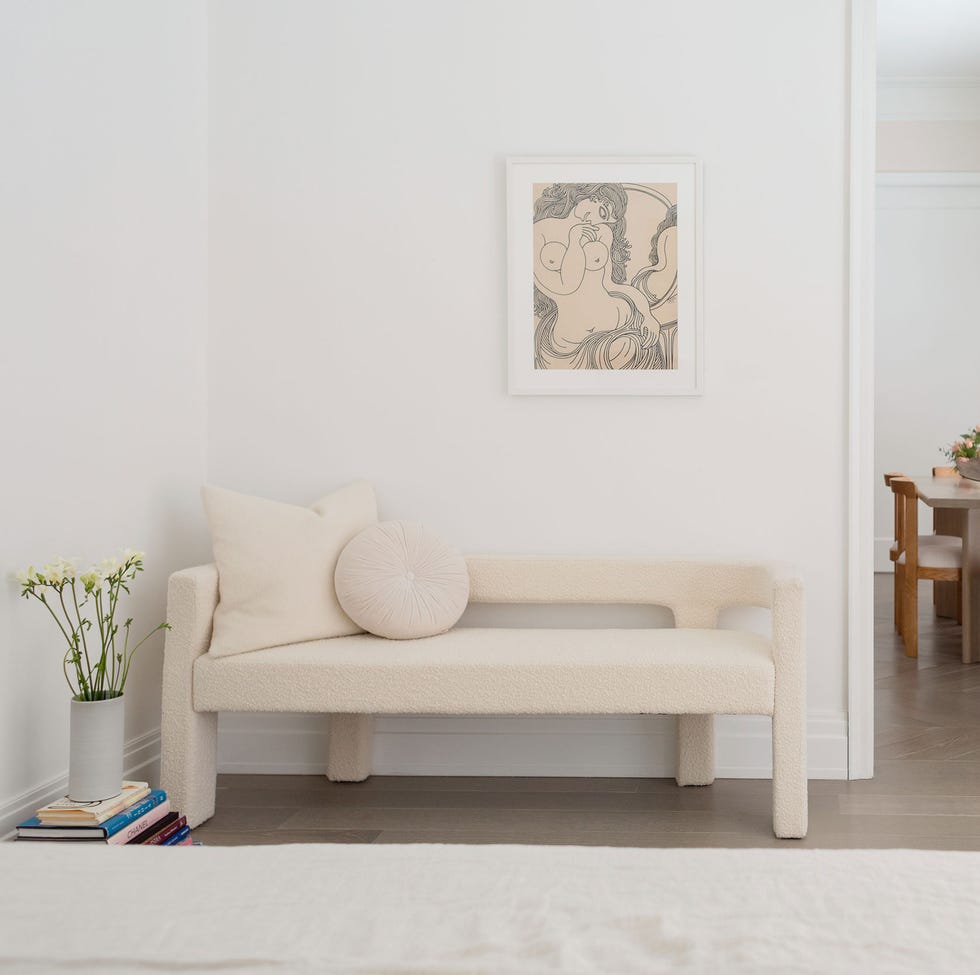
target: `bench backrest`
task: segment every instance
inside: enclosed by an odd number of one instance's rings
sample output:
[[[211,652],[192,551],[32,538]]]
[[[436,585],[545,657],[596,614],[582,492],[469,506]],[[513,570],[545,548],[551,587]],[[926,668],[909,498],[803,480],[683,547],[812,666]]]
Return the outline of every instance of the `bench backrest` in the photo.
[[[721,610],[735,606],[772,607],[773,567],[765,563],[723,563],[711,561],[658,561],[642,559],[585,559],[581,558],[489,557],[467,557],[470,580],[470,601],[476,603],[564,603],[658,605],[671,609],[677,627],[714,627]]]

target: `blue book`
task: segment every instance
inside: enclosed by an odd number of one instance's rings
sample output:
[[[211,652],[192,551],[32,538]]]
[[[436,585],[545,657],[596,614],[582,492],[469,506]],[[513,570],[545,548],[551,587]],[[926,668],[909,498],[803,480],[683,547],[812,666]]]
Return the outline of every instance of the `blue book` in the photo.
[[[101,824],[100,828],[105,831],[104,835],[107,838],[118,832],[129,824],[140,818],[165,801],[167,797],[165,790],[153,790],[150,795]]]
[[[79,825],[43,824],[36,816],[18,824],[18,839],[63,839],[104,841],[131,823],[145,815],[166,800],[166,792],[162,790],[153,790],[150,794],[140,801],[100,824],[84,826]]]
[[[164,846],[181,844],[190,834],[190,827],[184,826],[182,829],[166,840],[160,845]]]

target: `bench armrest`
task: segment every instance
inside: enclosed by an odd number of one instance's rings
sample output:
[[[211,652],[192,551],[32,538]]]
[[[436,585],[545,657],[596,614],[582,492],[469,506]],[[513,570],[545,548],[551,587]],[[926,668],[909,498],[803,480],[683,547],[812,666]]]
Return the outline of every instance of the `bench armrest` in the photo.
[[[791,677],[800,681],[798,690],[802,690],[805,679],[806,664],[805,657],[805,618],[803,581],[792,567],[778,565],[773,567],[771,589],[772,635],[774,663],[782,678]]]
[[[218,603],[218,572],[214,564],[191,568],[174,573],[169,579],[167,613],[172,629],[167,632],[164,651],[161,730],[161,785],[168,793],[175,807],[183,811],[191,825],[196,825],[213,815],[215,798],[217,715],[195,712],[193,698],[195,661],[207,652],[211,641],[213,615]]]
[[[207,652],[211,639],[213,615],[218,603],[218,573],[214,563],[186,569],[173,573],[168,581],[167,618],[172,628],[166,633],[165,646],[165,667],[168,663],[183,668],[191,666],[196,658]]]

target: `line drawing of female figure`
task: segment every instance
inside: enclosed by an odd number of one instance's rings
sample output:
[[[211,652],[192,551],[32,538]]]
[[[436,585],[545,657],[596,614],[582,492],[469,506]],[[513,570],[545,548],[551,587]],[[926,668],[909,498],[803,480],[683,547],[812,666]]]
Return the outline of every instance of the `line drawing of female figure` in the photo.
[[[658,243],[665,231],[676,224],[676,206],[670,211],[651,240],[651,264],[627,282],[626,266],[630,259],[631,245],[626,233],[627,190],[623,183],[564,183],[544,187],[534,204],[534,275],[535,369],[661,369],[673,367],[676,319],[661,321],[652,311],[675,300],[676,282],[659,297],[650,289],[650,282],[667,270],[675,272],[665,238],[658,255]]]

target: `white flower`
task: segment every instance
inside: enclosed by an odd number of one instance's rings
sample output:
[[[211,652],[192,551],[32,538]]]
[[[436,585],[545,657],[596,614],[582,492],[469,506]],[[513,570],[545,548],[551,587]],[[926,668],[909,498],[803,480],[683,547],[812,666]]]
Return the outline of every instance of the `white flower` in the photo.
[[[126,548],[123,553],[122,558],[122,562],[141,561],[145,558],[145,552],[141,550],[137,550],[132,548]]]
[[[122,563],[118,556],[112,556],[103,559],[99,564],[99,570],[103,576],[107,576],[115,574],[121,568]]]
[[[64,557],[59,557],[44,567],[39,574],[49,583],[55,585],[60,585],[75,578],[76,572],[74,560],[65,559]]]
[[[103,583],[103,579],[102,575],[96,567],[91,567],[86,571],[79,574],[78,578],[85,588],[86,593],[91,592],[100,587]]]
[[[26,570],[19,570],[14,575],[14,580],[20,585],[27,585],[36,580],[33,567]]]

